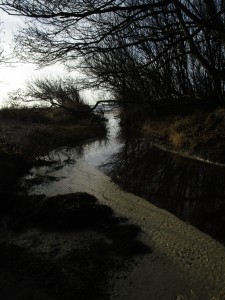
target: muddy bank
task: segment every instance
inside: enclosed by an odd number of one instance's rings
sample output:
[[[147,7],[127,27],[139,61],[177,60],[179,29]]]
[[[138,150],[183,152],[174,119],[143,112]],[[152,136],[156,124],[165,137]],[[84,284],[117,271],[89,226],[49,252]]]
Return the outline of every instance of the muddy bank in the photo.
[[[23,175],[28,172],[31,167],[29,163],[19,156],[14,154],[15,155],[4,153],[0,153],[0,219],[1,221],[1,217],[8,213],[10,209],[11,204],[15,195],[18,182],[19,178]]]
[[[43,156],[48,155],[49,151],[58,147],[67,145],[68,146],[80,144],[81,152],[83,143],[90,139],[105,138],[106,134],[106,127],[105,120],[92,113],[78,114],[60,109],[34,108],[25,107],[21,108],[4,108],[0,110],[0,211],[0,215],[7,211],[13,198],[16,193],[17,184],[21,176],[28,172],[31,167],[35,165],[48,164],[53,162],[43,160]]]
[[[196,299],[210,299],[214,296],[218,296],[225,284],[224,270],[225,264],[225,251],[223,246],[207,235],[199,231],[189,224],[186,224],[171,214],[162,209],[158,208],[145,200],[132,194],[120,189],[110,178],[80,158],[75,165],[66,166],[64,169],[48,171],[48,176],[55,176],[58,180],[37,186],[31,191],[36,194],[43,192],[50,197],[59,194],[63,194],[73,192],[87,192],[95,196],[99,199],[100,203],[111,207],[114,211],[142,229],[140,236],[140,240],[146,245],[150,246],[152,253],[146,255],[140,259],[135,259],[136,265],[127,272],[123,273],[114,281],[115,287],[110,291],[112,292],[111,299],[119,299],[123,300],[138,299],[142,300],[151,299],[164,299],[166,300],[177,299],[179,294],[183,295],[191,299],[191,290],[196,295]],[[45,169],[41,168],[36,174],[45,173]]]
[[[74,115],[72,112],[68,112],[62,109],[27,108],[19,108],[17,109],[4,109],[0,110],[0,154],[5,153],[22,157],[25,161],[35,161],[38,157],[49,154],[48,152],[58,147],[75,145],[79,142],[97,138],[104,138],[107,132],[106,129],[105,119],[99,117],[99,116],[92,113]]]
[[[65,195],[49,198],[42,196],[27,196],[26,189],[18,190],[18,183],[22,175],[28,172],[32,165],[53,164],[51,160],[44,161],[38,157],[46,154],[53,148],[64,145],[72,145],[94,138],[106,136],[105,120],[93,115],[83,115],[76,118],[67,114],[63,116],[57,110],[58,120],[50,120],[35,110],[24,109],[16,111],[11,110],[0,114],[1,129],[0,134],[0,205],[1,212],[0,219],[0,250],[1,254],[0,263],[0,299],[75,299],[109,299],[108,291],[110,278],[116,276],[117,272],[127,268],[132,262],[132,257],[150,252],[150,249],[137,239],[140,232],[138,227],[127,224],[125,219],[115,216],[111,208],[105,205],[99,204],[95,197],[84,193]],[[82,152],[82,142],[79,150]],[[44,181],[47,176],[43,176]]]
[[[18,213],[20,207],[25,207],[23,203],[27,203],[26,198],[19,198],[18,204],[11,216],[11,223],[8,216],[4,220],[2,228],[6,228],[10,225],[10,231],[2,230],[5,242],[8,238],[11,244],[36,253],[42,257],[57,261],[60,270],[68,270],[66,274],[73,274],[65,278],[66,282],[70,282],[70,278],[77,278],[76,271],[77,265],[71,269],[66,269],[65,265],[57,258],[62,257],[66,258],[70,249],[80,249],[88,258],[90,253],[87,247],[96,253],[90,245],[101,242],[97,248],[98,258],[94,257],[94,261],[98,261],[99,255],[106,258],[104,265],[113,258],[112,268],[109,262],[109,268],[93,267],[91,262],[86,268],[86,261],[90,262],[89,258],[85,260],[76,250],[75,255],[81,263],[79,269],[84,265],[85,274],[97,269],[97,273],[90,273],[98,279],[98,270],[104,275],[103,284],[108,287],[111,295],[102,295],[102,289],[96,293],[99,297],[124,300],[137,299],[141,300],[152,299],[163,299],[167,300],[176,299],[180,293],[189,298],[192,290],[198,299],[210,299],[214,296],[218,296],[225,283],[224,271],[225,261],[224,247],[213,239],[178,219],[173,215],[130,193],[123,191],[108,177],[85,161],[85,156],[74,159],[73,163],[64,164],[65,152],[63,150],[61,164],[47,168],[40,167],[32,171],[38,176],[39,184],[32,188],[32,181],[30,186],[32,194],[41,194],[29,200],[31,207],[26,206],[26,210],[22,209],[21,218],[14,218]],[[77,216],[77,209],[70,197],[73,192],[87,192],[99,199],[99,203],[90,199],[91,207],[95,207],[93,211],[88,205],[88,210],[92,215],[96,211],[98,215],[101,211],[106,216],[106,220],[100,216],[100,224],[95,225],[96,219],[88,217],[91,223],[91,228],[84,226],[69,216],[72,210],[72,216]],[[66,260],[72,267],[75,260],[73,254]],[[111,222],[111,208],[116,214],[116,222]],[[143,242],[126,242],[125,236],[132,237],[131,241],[137,240]],[[118,220],[120,228],[116,234],[122,239],[112,238],[117,230]],[[59,195],[69,194],[69,198],[62,201]],[[89,276],[85,275],[81,277],[89,283]],[[42,293],[43,287],[38,280],[37,284]],[[132,221],[131,230],[124,228]],[[55,297],[54,292],[50,292],[46,297]],[[66,219],[66,222],[57,222],[58,219]],[[85,214],[86,210],[83,206],[81,215]],[[67,219],[72,229],[68,230]],[[150,252],[146,252],[146,245],[150,248]],[[96,209],[96,204],[100,205],[100,210]],[[128,222],[124,224],[124,218],[128,218]],[[55,226],[49,221],[53,218]],[[125,268],[121,261],[127,262]],[[42,180],[47,174],[48,180]],[[48,198],[42,197],[43,192]],[[104,205],[112,207],[105,209]],[[145,253],[145,256],[135,254]],[[31,203],[38,203],[37,207]],[[15,228],[21,229],[18,233]],[[61,273],[55,270],[56,275]],[[50,273],[52,279],[55,275]],[[105,227],[105,222],[110,225]],[[49,180],[55,176],[55,180]],[[99,284],[95,282],[95,286],[99,286]],[[74,287],[75,282],[71,281]],[[53,214],[48,212],[52,210]],[[140,144],[136,145],[140,148]],[[133,253],[132,249],[136,249]]]
[[[139,227],[127,223],[126,219],[116,216],[108,206],[99,203],[95,197],[85,193],[76,193],[47,198],[43,195],[37,196],[17,196],[9,213],[2,219],[0,234],[0,249],[1,253],[0,264],[0,299],[47,299],[110,299],[109,284],[119,271],[132,269],[132,262],[134,257],[143,255],[152,252],[150,248],[139,241],[138,236],[141,232]]]

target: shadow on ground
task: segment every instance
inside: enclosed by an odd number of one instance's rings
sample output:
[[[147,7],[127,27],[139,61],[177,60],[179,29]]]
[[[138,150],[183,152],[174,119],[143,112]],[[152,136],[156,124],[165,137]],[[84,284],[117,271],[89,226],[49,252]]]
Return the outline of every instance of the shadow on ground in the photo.
[[[109,284],[119,271],[126,270],[132,267],[132,260],[138,255],[143,255],[152,251],[137,238],[141,231],[136,225],[128,224],[127,220],[114,215],[112,209],[99,203],[95,197],[85,193],[76,193],[74,194],[60,195],[48,198],[44,196],[17,196],[14,200],[10,212],[2,220],[0,251],[0,299],[8,300],[31,299],[37,300],[64,299],[109,299]]]

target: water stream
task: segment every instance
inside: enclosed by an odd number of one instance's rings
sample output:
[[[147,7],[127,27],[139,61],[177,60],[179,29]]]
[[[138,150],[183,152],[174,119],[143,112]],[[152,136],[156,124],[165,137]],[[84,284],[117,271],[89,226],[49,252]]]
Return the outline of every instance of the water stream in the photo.
[[[30,175],[27,178],[28,181],[38,177],[44,179],[30,189],[30,193],[41,194],[43,193],[49,196],[80,191],[89,192],[103,199],[106,192],[112,195],[119,187],[114,184],[111,186],[107,185],[107,191],[105,191],[106,185],[105,181],[106,175],[101,171],[103,170],[115,180],[126,190],[140,196],[159,207],[167,210],[186,222],[193,225],[202,231],[207,233],[223,243],[225,242],[225,186],[224,182],[225,174],[225,168],[211,165],[186,158],[173,153],[166,152],[157,148],[147,141],[133,138],[125,139],[121,142],[121,138],[118,138],[119,126],[119,120],[115,112],[108,112],[107,114],[109,131],[107,140],[101,141],[91,141],[85,145],[81,145],[74,148],[66,148],[58,149],[49,154],[49,159],[57,161],[53,165],[33,168]]]

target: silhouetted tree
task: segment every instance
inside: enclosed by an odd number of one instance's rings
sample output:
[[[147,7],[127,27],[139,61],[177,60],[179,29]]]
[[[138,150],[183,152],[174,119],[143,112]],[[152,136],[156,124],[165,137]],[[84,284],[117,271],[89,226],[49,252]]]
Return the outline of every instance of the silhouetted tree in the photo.
[[[28,102],[33,101],[40,101],[47,106],[58,107],[76,111],[83,108],[86,108],[83,101],[78,89],[75,81],[71,77],[66,78],[62,78],[58,77],[54,78],[45,77],[43,78],[38,78],[31,81],[27,83],[26,96],[24,100]]]
[[[58,1],[36,0],[0,0],[0,7],[11,14],[26,16],[29,20],[16,39],[19,55],[26,59],[30,58],[42,66],[57,61],[73,64],[78,58],[78,66],[94,78],[93,83],[111,88],[114,93],[128,97],[135,97],[139,95],[141,99],[167,99],[172,95],[174,99],[181,96],[185,96],[198,98],[201,93],[214,95],[218,99],[223,100],[224,92],[225,68],[225,20],[225,3],[221,0],[163,0],[159,1],[133,0],[110,0],[106,1],[84,0],[79,1],[73,0]]]

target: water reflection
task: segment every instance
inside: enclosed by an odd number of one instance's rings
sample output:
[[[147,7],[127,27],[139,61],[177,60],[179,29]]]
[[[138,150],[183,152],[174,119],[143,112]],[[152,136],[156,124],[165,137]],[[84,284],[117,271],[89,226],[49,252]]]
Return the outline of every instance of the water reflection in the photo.
[[[103,164],[106,160],[119,150],[121,145],[119,139],[118,141],[117,136],[119,128],[119,119],[115,111],[112,112],[108,112],[106,116],[107,116],[108,122],[107,130],[108,132],[107,137],[108,138],[103,140],[102,142],[98,140],[85,146],[85,148],[83,158],[89,163],[94,166],[98,167]]]
[[[225,174],[225,168],[214,166],[208,164],[182,157],[178,155],[161,150],[145,140],[137,139],[134,136],[134,130],[118,132],[119,128],[119,120],[114,113],[108,113],[107,115],[109,122],[109,131],[108,138],[102,141],[91,141],[73,148],[66,148],[58,149],[50,153],[48,161],[56,163],[52,165],[33,168],[31,175],[25,178],[31,181],[30,193],[44,193],[47,195],[54,195],[58,193],[66,193],[80,191],[80,187],[83,183],[79,179],[81,176],[79,167],[79,163],[84,161],[96,167],[100,167],[125,189],[144,198],[154,204],[169,211],[185,221],[193,225],[217,239],[225,243],[225,186],[224,182]],[[56,178],[55,182],[48,182],[41,180],[47,176],[52,176]],[[87,180],[84,185],[86,190],[89,183]],[[39,179],[35,184],[31,180]],[[93,176],[90,173],[87,177]]]
[[[25,176],[22,181],[21,186],[27,188],[30,193],[48,193],[49,185],[50,181],[57,181],[59,185],[65,185],[64,179],[68,178],[72,181],[76,181],[75,175],[76,173],[77,163],[81,161],[85,161],[96,167],[100,167],[113,153],[117,152],[121,145],[117,138],[116,138],[119,126],[119,120],[115,111],[107,113],[108,123],[108,132],[107,137],[101,139],[85,141],[85,142],[78,144],[74,147],[62,147],[50,152],[48,156],[40,158],[40,162],[37,166],[33,167],[29,175]],[[63,190],[63,187],[59,187],[58,190]],[[71,187],[68,192],[72,192]]]
[[[113,155],[107,166],[107,170],[114,179],[127,190],[141,196],[160,207],[169,211],[185,221],[195,226],[201,230],[224,242],[225,242],[225,186],[224,182],[225,174],[225,168],[211,165],[179,156],[175,154],[164,151],[143,140],[126,140],[124,145],[117,154]]]

